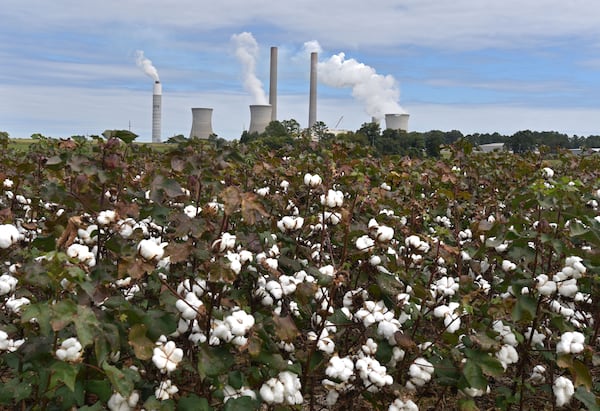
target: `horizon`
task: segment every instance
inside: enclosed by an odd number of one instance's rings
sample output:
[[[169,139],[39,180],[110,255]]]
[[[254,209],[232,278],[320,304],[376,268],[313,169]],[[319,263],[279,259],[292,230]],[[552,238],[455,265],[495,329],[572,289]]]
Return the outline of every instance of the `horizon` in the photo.
[[[582,0],[575,6],[554,0],[525,4],[512,0],[502,3],[461,0],[448,4],[432,0],[382,1],[375,7],[358,2],[302,0],[290,5],[234,0],[204,8],[189,0],[180,0],[177,8],[152,0],[143,9],[130,0],[78,5],[62,0],[49,4],[41,0],[27,0],[6,4],[2,13],[7,17],[0,31],[2,66],[0,70],[0,129],[14,138],[27,138],[36,133],[53,137],[100,134],[107,129],[131,129],[143,141],[151,141],[153,79],[136,65],[136,52],[140,49],[156,69],[162,85],[162,142],[175,135],[190,135],[192,107],[211,107],[213,130],[219,137],[237,140],[250,123],[249,105],[254,103],[252,94],[244,84],[243,64],[236,56],[232,36],[248,32],[256,41],[254,75],[268,93],[270,46],[278,47],[278,120],[296,119],[304,129],[308,119],[309,59],[307,49],[318,45],[320,65],[343,53],[345,60],[370,68],[387,88],[384,94],[410,114],[409,131],[458,130],[464,134],[491,133],[511,135],[520,130],[554,131],[571,136],[599,135],[600,96],[600,28],[594,19],[600,12],[600,3]],[[349,86],[338,88],[326,83],[319,68],[317,120],[352,132],[371,120],[368,96]]]

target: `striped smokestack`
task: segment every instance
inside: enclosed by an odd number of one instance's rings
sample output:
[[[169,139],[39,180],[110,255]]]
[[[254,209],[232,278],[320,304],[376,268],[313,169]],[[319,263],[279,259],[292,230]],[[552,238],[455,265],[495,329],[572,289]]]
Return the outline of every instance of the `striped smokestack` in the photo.
[[[309,114],[308,127],[309,129],[316,123],[317,119],[317,74],[318,52],[311,52],[310,77],[310,82],[309,105]]]
[[[152,122],[152,143],[161,143],[161,116],[162,94],[162,87],[160,81],[156,80],[154,84],[153,93],[153,99]]]
[[[270,62],[270,78],[269,99],[269,103],[272,109],[271,116],[271,121],[277,121],[277,67],[278,51],[277,47],[271,47]]]

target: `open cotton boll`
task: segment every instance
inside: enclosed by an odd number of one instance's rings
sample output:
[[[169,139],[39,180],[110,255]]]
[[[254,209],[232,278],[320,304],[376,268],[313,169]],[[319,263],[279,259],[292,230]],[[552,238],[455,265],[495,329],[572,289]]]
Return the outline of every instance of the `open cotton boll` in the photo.
[[[332,378],[345,382],[349,381],[354,375],[354,363],[352,359],[348,356],[344,357],[339,357],[337,354],[332,356],[329,360],[328,365],[325,371],[326,375]]]
[[[529,378],[530,381],[535,384],[541,384],[545,382],[545,376],[546,370],[544,366],[542,365],[537,365],[533,368],[531,376]]]
[[[557,286],[555,282],[550,280],[546,274],[541,274],[536,277],[537,284],[536,287],[540,294],[545,296],[549,296],[555,293],[557,289]]]
[[[153,260],[159,260],[163,258],[164,252],[164,248],[169,244],[165,242],[161,242],[161,238],[153,238],[141,240],[138,246],[138,250],[141,256],[145,259],[150,261]]]
[[[515,348],[511,345],[505,344],[501,348],[496,354],[497,358],[501,363],[505,371],[508,367],[508,365],[518,362],[519,358],[518,354]]]
[[[231,313],[231,315],[227,316],[224,321],[230,327],[231,333],[235,336],[243,336],[255,325],[255,320],[253,316],[249,314],[242,310],[238,310]]]
[[[576,354],[581,352],[584,350],[585,336],[581,333],[576,331],[574,332],[566,332],[562,334],[561,339],[559,343],[557,343],[556,350],[557,354]]]
[[[277,225],[278,229],[282,232],[293,231],[301,229],[303,225],[304,221],[304,217],[292,216],[285,216],[280,220],[278,221]]]
[[[370,249],[374,247],[375,243],[373,239],[367,235],[363,235],[356,240],[356,246],[359,251],[369,251]]]
[[[133,391],[128,398],[124,398],[120,393],[116,392],[108,399],[107,405],[110,411],[132,411],[136,406],[139,400],[139,394],[137,391]]]
[[[554,174],[554,170],[552,168],[548,167],[544,167],[542,170],[542,176],[547,179],[549,179],[553,178]]]
[[[236,236],[231,234],[227,232],[224,232],[219,239],[215,240],[212,245],[212,248],[220,252],[224,252],[227,250],[234,250],[236,240]]]
[[[77,258],[81,262],[86,264],[90,267],[96,266],[96,261],[95,254],[89,250],[89,246],[76,243],[73,243],[67,248],[66,253],[70,258]]]
[[[8,294],[14,292],[16,288],[18,282],[17,278],[14,277],[9,274],[2,274],[0,277],[0,296]]]
[[[173,341],[169,341],[163,342],[164,338],[161,338],[157,344],[153,351],[152,361],[161,373],[169,373],[175,370],[183,358],[183,350],[177,347]]]
[[[255,190],[255,191],[258,195],[262,197],[266,197],[270,192],[270,187],[266,186],[268,187],[263,187]]]
[[[179,391],[178,387],[172,383],[170,379],[160,382],[159,387],[155,391],[155,395],[158,400],[162,401],[170,399],[171,397]]]
[[[502,263],[502,270],[506,272],[513,271],[516,269],[516,264],[508,260],[503,260]]]
[[[183,210],[187,217],[191,218],[195,218],[198,214],[201,209],[198,207],[194,205],[186,205]]]
[[[553,386],[553,392],[556,400],[556,404],[559,408],[569,403],[575,391],[574,386],[571,380],[562,376],[560,376],[555,379]]]
[[[60,346],[56,351],[56,357],[60,360],[70,362],[77,362],[81,360],[82,350],[82,346],[80,342],[74,336],[63,341]]]
[[[326,206],[330,208],[340,207],[343,205],[343,201],[344,195],[341,191],[329,189],[326,196],[324,193],[320,198],[321,200],[321,204]]]
[[[8,248],[12,245],[23,239],[23,237],[20,233],[17,227],[11,224],[2,224],[0,227],[0,248],[4,249]]]
[[[397,398],[390,405],[388,408],[388,411],[418,411],[419,409],[417,405],[410,399],[403,399]]]
[[[393,239],[394,233],[394,229],[390,227],[382,225],[381,225],[377,227],[377,230],[375,236],[376,240],[383,243],[388,242]]]
[[[113,210],[106,210],[100,212],[97,218],[97,223],[101,226],[105,226],[110,224],[116,221],[117,217],[117,213]]]
[[[306,173],[304,177],[304,184],[312,188],[318,187],[322,182],[322,180],[320,176],[316,174],[314,175],[309,174],[311,173]]]

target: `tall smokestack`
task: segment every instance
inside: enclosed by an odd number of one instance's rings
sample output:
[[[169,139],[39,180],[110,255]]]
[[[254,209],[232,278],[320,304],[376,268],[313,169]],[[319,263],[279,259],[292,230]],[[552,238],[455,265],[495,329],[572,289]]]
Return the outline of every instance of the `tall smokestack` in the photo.
[[[212,123],[212,116],[213,108],[192,108],[192,125],[190,134],[190,138],[194,138],[207,139],[213,134]]]
[[[248,132],[251,134],[256,132],[260,134],[264,132],[266,128],[269,124],[271,120],[271,115],[272,107],[269,105],[249,105],[251,116],[250,124]]]
[[[318,52],[311,52],[310,78],[309,108],[309,114],[308,127],[309,129],[316,123],[317,119],[317,74]]]
[[[277,77],[278,51],[277,47],[271,47],[270,62],[270,77],[269,100],[269,104],[272,106],[271,121],[277,121]]]
[[[407,132],[408,130],[408,126],[409,114],[385,114],[386,128],[388,129],[399,130]]]
[[[156,80],[154,84],[153,93],[153,100],[152,123],[152,143],[161,143],[161,116],[162,94],[162,87],[160,81]]]

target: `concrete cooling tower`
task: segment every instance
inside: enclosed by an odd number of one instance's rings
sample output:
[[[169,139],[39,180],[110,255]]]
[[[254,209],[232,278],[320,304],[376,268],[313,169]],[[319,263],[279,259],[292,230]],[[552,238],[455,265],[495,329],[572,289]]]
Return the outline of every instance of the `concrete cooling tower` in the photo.
[[[248,132],[251,134],[256,132],[257,133],[263,133],[271,121],[272,107],[271,105],[249,105],[251,115],[250,124]]]
[[[212,125],[212,116],[213,108],[192,108],[192,125],[190,134],[190,138],[208,139],[213,132]]]
[[[396,130],[408,131],[408,126],[409,114],[386,114],[385,117],[386,124],[386,128]]]

